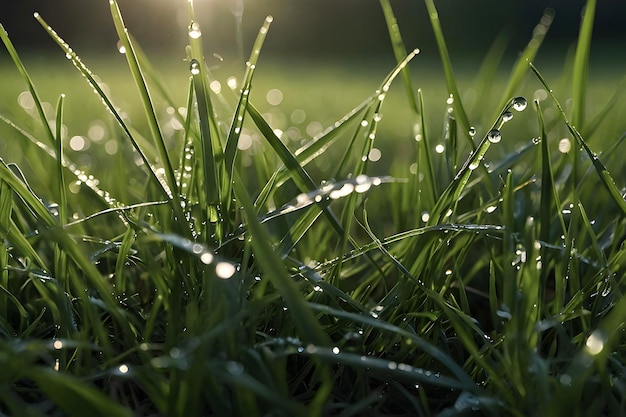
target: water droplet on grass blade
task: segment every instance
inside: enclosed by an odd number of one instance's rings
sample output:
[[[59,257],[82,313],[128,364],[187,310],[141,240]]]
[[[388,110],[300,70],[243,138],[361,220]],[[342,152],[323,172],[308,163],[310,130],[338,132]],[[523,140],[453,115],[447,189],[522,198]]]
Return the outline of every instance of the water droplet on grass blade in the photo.
[[[517,111],[522,111],[526,109],[527,105],[527,101],[524,97],[520,96],[514,98],[512,103],[513,103],[512,107]]]
[[[474,137],[476,134],[476,128],[472,126],[472,127],[469,128],[469,132],[468,132],[470,136],[470,137]]]
[[[600,353],[604,348],[605,338],[602,333],[598,330],[596,330],[588,337],[586,343],[585,342],[587,352],[592,355],[596,355]]]
[[[194,75],[198,75],[200,72],[200,65],[198,61],[194,59],[194,60],[191,61],[190,70],[191,74]]]
[[[193,39],[197,39],[201,37],[201,33],[200,26],[197,22],[193,22],[189,27],[189,36]]]
[[[492,143],[499,143],[501,140],[501,135],[499,130],[497,129],[492,129],[487,135],[487,139]]]
[[[513,113],[509,112],[505,112],[503,115],[503,119],[502,119],[505,123],[509,121],[513,118]]]
[[[120,39],[117,43],[117,48],[119,53],[124,54],[126,53],[126,48],[123,44],[121,40]]]

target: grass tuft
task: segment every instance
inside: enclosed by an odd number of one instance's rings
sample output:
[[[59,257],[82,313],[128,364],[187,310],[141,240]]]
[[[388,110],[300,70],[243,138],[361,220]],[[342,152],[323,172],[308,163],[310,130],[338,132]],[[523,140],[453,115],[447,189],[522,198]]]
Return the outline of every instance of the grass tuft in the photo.
[[[572,64],[552,81],[533,64],[555,14],[548,9],[505,79],[495,81],[507,41],[504,34],[496,40],[475,79],[473,100],[460,91],[435,3],[425,0],[443,65],[442,106],[425,97],[431,81],[413,77],[412,68],[421,65],[417,49],[408,52],[389,0],[380,2],[395,59],[387,76],[339,113],[319,115],[337,121],[304,139],[306,126],[259,99],[265,68],[257,64],[273,18],[262,21],[242,76],[229,78],[222,90],[223,69],[207,65],[202,35],[192,2],[188,3],[186,63],[182,71],[162,76],[125,25],[118,3],[110,0],[110,11],[138,101],[132,118],[113,103],[123,102],[37,13],[35,17],[87,83],[62,94],[55,91],[56,107],[44,100],[54,85],[37,84],[3,27],[0,35],[32,106],[10,106],[0,117],[9,144],[0,151],[0,218],[0,415],[79,415],[85,408],[105,416],[258,415],[570,416],[625,415],[626,206],[623,169],[617,156],[626,136],[619,109],[624,85],[602,97],[602,103],[590,103],[589,51],[596,3],[588,0]],[[106,146],[83,136],[93,149],[77,151],[68,132],[84,124],[89,112],[70,110],[73,99],[83,102],[93,93],[104,109],[96,123],[107,128]],[[389,136],[388,124],[399,125],[411,134]],[[405,102],[398,106],[394,83],[400,78]],[[176,77],[182,98],[170,93],[168,81]],[[561,106],[561,96],[574,98],[573,108]]]

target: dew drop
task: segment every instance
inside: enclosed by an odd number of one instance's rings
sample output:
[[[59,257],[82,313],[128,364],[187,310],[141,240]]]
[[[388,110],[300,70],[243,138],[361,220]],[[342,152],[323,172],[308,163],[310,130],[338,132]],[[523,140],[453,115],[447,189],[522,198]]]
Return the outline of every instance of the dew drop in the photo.
[[[509,121],[513,118],[513,113],[509,112],[505,112],[503,115],[503,122],[505,122],[505,123]]]
[[[189,36],[193,39],[197,39],[201,37],[201,33],[200,26],[197,22],[194,22],[190,25],[189,30]]]
[[[200,72],[200,65],[198,61],[194,59],[194,60],[191,61],[190,70],[191,74],[194,75],[198,75]]]
[[[597,355],[603,350],[605,341],[604,337],[600,331],[596,330],[588,337],[586,343],[585,342],[587,352],[592,355]]]
[[[472,127],[469,128],[469,132],[468,132],[470,137],[474,137],[476,134],[476,128],[472,126]]]
[[[523,96],[519,96],[513,99],[513,108],[517,111],[522,111],[526,109],[527,105],[527,101]]]
[[[499,143],[501,140],[501,135],[499,130],[497,129],[492,129],[487,135],[488,140],[492,143]]]
[[[125,54],[126,52],[126,48],[120,39],[117,43],[117,48],[119,53],[121,54]]]

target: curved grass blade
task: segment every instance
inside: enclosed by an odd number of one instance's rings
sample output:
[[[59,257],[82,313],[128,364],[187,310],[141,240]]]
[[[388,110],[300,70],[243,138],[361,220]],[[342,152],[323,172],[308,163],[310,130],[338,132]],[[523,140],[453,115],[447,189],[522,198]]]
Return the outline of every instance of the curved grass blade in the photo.
[[[0,180],[6,183],[9,188],[19,196],[34,214],[43,227],[40,233],[44,233],[51,238],[68,257],[72,259],[78,268],[82,271],[87,282],[96,289],[104,304],[108,307],[110,312],[120,324],[129,324],[118,309],[118,304],[113,297],[109,284],[102,277],[95,265],[90,262],[79,246],[65,230],[61,227],[59,222],[51,213],[42,201],[31,191],[29,187],[14,174],[2,159],[0,159]],[[92,321],[94,329],[103,344],[107,344],[109,340],[103,325],[100,320],[95,317],[95,311],[87,308],[83,311],[92,316],[85,318],[86,322]],[[74,284],[78,286],[84,285],[81,280],[75,280]],[[123,327],[122,331],[126,334],[131,331],[129,327]]]
[[[421,350],[446,367],[457,379],[456,383],[473,392],[481,391],[462,368],[449,357],[439,349],[426,341],[416,334],[382,320],[363,314],[352,313],[341,310],[335,309],[326,305],[311,303],[307,303],[310,308],[331,316],[347,319],[353,322],[362,323],[371,327],[383,330],[410,340]],[[320,346],[312,346],[319,353]],[[383,361],[388,367],[389,361]],[[451,380],[446,381],[451,383]]]
[[[529,63],[530,67],[547,91],[558,109],[561,117],[568,129],[579,145],[589,157],[598,176],[602,183],[609,192],[613,200],[624,214],[626,214],[626,201],[617,187],[610,173],[594,152],[593,152],[577,129],[569,121],[560,103],[547,83],[536,67],[531,63]]]
[[[302,192],[314,191],[317,187],[309,175],[299,163],[295,156],[289,150],[276,135],[272,129],[255,107],[250,103],[246,109],[262,134],[285,166],[294,182]],[[344,230],[332,211],[328,208],[324,208],[324,212],[335,230],[340,236],[344,234]]]
[[[355,259],[371,251],[378,249],[381,244],[385,247],[398,242],[417,236],[419,236],[434,232],[463,232],[477,234],[483,234],[492,238],[501,239],[500,237],[495,237],[503,234],[505,230],[505,226],[495,225],[463,224],[443,224],[439,225],[432,225],[406,231],[389,236],[377,242],[371,242],[347,253],[340,258],[334,259],[323,263],[312,269],[318,272],[332,268],[338,262],[343,262]]]
[[[38,387],[49,396],[52,402],[56,404],[69,415],[82,415],[86,410],[90,410],[90,415],[101,417],[130,417],[134,414],[128,409],[115,402],[111,401],[109,397],[94,387],[77,378],[72,377],[66,374],[39,367],[26,366],[23,371],[26,377],[36,382]]]
[[[321,348],[309,345],[302,354],[308,356],[321,359],[329,363],[346,365],[352,368],[367,370],[370,372],[384,375],[391,378],[396,381],[403,381],[415,383],[419,383],[453,389],[468,389],[470,385],[442,375],[438,372],[429,371],[421,368],[417,368],[405,363],[399,363],[369,355],[363,355],[346,352],[337,352],[337,348]]]
[[[254,43],[252,52],[246,65],[246,71],[244,75],[244,80],[242,84],[240,97],[236,108],[227,138],[225,147],[224,156],[226,175],[223,179],[222,186],[224,190],[222,204],[225,208],[225,212],[229,212],[231,201],[232,187],[234,164],[237,150],[237,146],[244,120],[248,103],[250,89],[252,80],[261,49],[265,40],[266,35],[273,20],[272,16],[268,16],[260,30]]]
[[[163,195],[169,198],[171,193],[170,190],[164,187],[156,172],[155,167],[151,163],[135,139],[130,129],[109,98],[96,80],[93,74],[83,63],[79,57],[69,46],[45,21],[38,13],[34,16],[42,26],[65,53],[68,58],[87,80],[89,84],[96,92],[101,99],[106,108],[110,111],[128,139],[130,140],[133,147],[141,158],[145,166],[149,168],[149,172],[153,179],[153,183],[158,185],[161,190]],[[96,193],[102,197],[102,193]],[[111,203],[106,204],[111,205]]]
[[[0,23],[0,38],[3,42],[8,52],[14,63],[27,85],[32,97],[39,116],[44,128],[46,135],[52,145],[55,141],[55,137],[53,133],[44,110],[40,99],[34,85],[14,46],[10,40],[7,33],[2,25]],[[38,19],[38,12],[33,15]]]
[[[286,270],[282,261],[271,245],[271,237],[258,220],[252,203],[248,195],[244,193],[237,193],[236,197],[243,207],[247,220],[247,227],[250,232],[251,243],[256,255],[256,259],[262,269],[284,299],[300,335],[305,342],[321,346],[330,346],[330,340],[323,330],[305,302],[302,295]]]
[[[323,154],[346,129],[350,126],[350,122],[355,121],[363,111],[368,108],[370,104],[378,94],[374,94],[365,99],[365,100],[326,130],[317,138],[295,151],[295,156],[301,166],[305,166],[319,156]],[[281,186],[289,177],[289,172],[283,165],[277,172],[275,182],[277,186]]]

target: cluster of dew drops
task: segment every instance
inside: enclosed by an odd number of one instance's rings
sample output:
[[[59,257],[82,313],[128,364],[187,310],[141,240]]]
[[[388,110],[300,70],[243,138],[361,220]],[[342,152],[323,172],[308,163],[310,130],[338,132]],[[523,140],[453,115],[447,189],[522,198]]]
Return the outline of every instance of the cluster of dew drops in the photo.
[[[510,108],[520,112],[526,109],[527,105],[527,101],[523,96],[519,96],[514,98],[511,102]],[[487,138],[490,142],[495,144],[500,142],[502,138],[499,129],[494,128],[487,133]],[[503,124],[509,121],[513,118],[513,113],[507,110],[502,115],[501,123]]]

